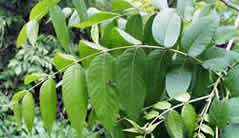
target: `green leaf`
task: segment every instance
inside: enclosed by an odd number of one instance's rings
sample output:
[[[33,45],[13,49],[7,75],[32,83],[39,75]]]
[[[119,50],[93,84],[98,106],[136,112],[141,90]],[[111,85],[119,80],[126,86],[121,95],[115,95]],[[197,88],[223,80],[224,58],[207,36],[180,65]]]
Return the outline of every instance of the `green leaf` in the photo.
[[[230,110],[228,104],[226,100],[220,100],[216,98],[215,98],[212,103],[209,113],[209,119],[210,123],[216,126],[220,129],[224,129],[226,127],[227,123],[229,120],[230,114]]]
[[[93,25],[91,29],[91,37],[94,43],[97,43],[95,44],[99,45],[99,36],[100,38],[99,34],[100,36],[99,32],[99,28],[98,24],[94,25]]]
[[[93,54],[95,54],[101,51],[105,50],[107,49],[103,47],[94,43],[84,40],[81,40],[79,44],[79,50],[80,58],[82,59]],[[91,61],[97,56],[93,56],[89,58],[82,61],[83,64],[86,69],[89,65],[90,65]]]
[[[236,97],[239,96],[239,89],[238,85],[239,79],[239,65],[237,65],[237,66],[230,70],[224,80],[224,85],[229,91],[232,96],[232,97]]]
[[[102,45],[108,48],[112,47],[111,38],[111,32],[114,27],[117,27],[117,21],[115,20],[106,20],[108,21],[104,21],[102,24],[101,43]]]
[[[114,0],[112,4],[112,10],[115,11],[121,11],[131,8],[135,8],[130,4],[131,3],[126,0]]]
[[[20,47],[27,39],[27,34],[26,30],[27,26],[26,28],[27,24],[25,24],[22,28],[17,38],[17,48],[21,48]]]
[[[88,70],[88,87],[91,105],[94,110],[96,114],[97,118],[108,131],[112,131],[113,127],[115,126],[115,122],[117,118],[119,109],[119,101],[118,96],[115,90],[116,90],[114,83],[115,83],[115,61],[113,57],[109,54],[105,53],[101,55],[96,57],[91,63]]]
[[[143,134],[144,133],[144,129],[138,125],[137,123],[131,120],[128,119],[126,119],[134,127],[134,130],[136,130],[136,133]],[[124,131],[127,131],[127,129],[125,129]],[[129,133],[130,131],[128,131]],[[128,129],[129,130],[129,129]],[[131,130],[132,130],[132,129]]]
[[[87,8],[85,1],[86,0],[72,0],[72,2],[77,11],[81,21],[86,21],[88,19]]]
[[[62,12],[64,13],[65,17],[66,18],[67,18],[72,14],[73,10],[71,8],[67,7],[63,9]]]
[[[147,21],[144,27],[144,39],[143,43],[145,44],[152,45],[157,45],[157,44],[153,37],[152,31],[152,27],[154,19],[156,15],[152,15]]]
[[[196,127],[197,118],[196,113],[194,107],[190,104],[185,104],[183,108],[182,109],[181,115],[184,122],[185,127],[187,132],[187,136],[189,137],[193,137],[193,133]]]
[[[190,54],[188,55],[195,57],[201,54],[207,47],[210,43],[219,24],[219,18],[217,14],[215,13],[213,13],[208,16],[202,17],[198,19],[199,20],[184,29],[181,42],[181,47],[186,51]]]
[[[146,115],[144,117],[145,119],[150,120],[158,116],[159,114],[159,112],[153,110],[148,113],[146,113]],[[163,107],[162,104],[161,107]],[[157,109],[156,107],[155,109]],[[153,108],[154,108],[154,107],[153,106]]]
[[[38,38],[39,26],[38,22],[36,20],[32,20],[28,22],[26,26],[26,30],[27,36],[29,40],[32,45],[36,45],[35,44]]]
[[[129,33],[132,36],[138,40],[141,40],[142,42],[144,33],[143,28],[143,23],[142,18],[140,14],[136,14],[134,15],[133,15],[129,17],[126,25],[125,32]]]
[[[54,6],[50,9],[50,16],[52,20],[53,25],[58,39],[60,41],[61,45],[64,49],[65,51],[69,53],[71,50],[71,42],[67,26],[65,21],[65,17],[64,14],[59,6],[56,5]]]
[[[53,123],[55,119],[56,115],[57,98],[56,89],[56,85],[53,79],[51,78],[48,80],[41,86],[40,91],[40,110],[41,114],[44,124],[44,126],[50,136],[52,129]]]
[[[29,91],[24,97],[22,101],[22,113],[24,120],[24,121],[29,132],[31,132],[34,121],[35,110],[35,106],[33,97],[31,93]]]
[[[21,104],[19,104],[20,99],[24,96],[27,91],[24,90],[24,91],[19,92],[15,94],[14,95],[12,98],[11,103],[14,104],[13,108],[14,114],[16,121],[17,122],[19,126],[21,126],[22,120],[22,109]]]
[[[75,129],[77,131],[78,135],[81,135],[82,129],[86,118],[87,112],[88,103],[87,86],[85,75],[85,71],[83,69],[79,64],[75,64],[66,70],[63,77],[63,86],[62,84],[63,89],[62,94],[64,105],[65,108],[69,119],[71,123],[71,127]]]
[[[68,22],[68,27],[72,27],[73,24],[77,24],[81,22],[79,21],[81,21],[79,16],[76,10],[75,10],[71,16]]]
[[[25,85],[30,84],[30,83],[43,78],[48,76],[46,75],[48,74],[42,73],[35,73],[28,75],[24,77],[24,83]]]
[[[230,123],[233,124],[239,124],[239,97],[235,97],[237,98],[233,98],[229,99],[228,104],[230,111]]]
[[[227,67],[239,61],[239,54],[233,51],[228,51],[224,49],[220,48],[212,47],[214,48],[210,48],[204,52],[201,56],[201,60],[203,61],[203,66],[206,70],[207,69],[215,71],[222,71]]]
[[[170,103],[166,101],[161,101],[157,103],[152,106],[154,108],[160,110],[164,110],[170,108],[172,106],[171,103]]]
[[[177,11],[179,15],[185,18],[187,18],[188,14],[190,17],[189,19],[191,19],[191,18],[194,8],[193,9],[194,0],[177,0]]]
[[[200,128],[201,128],[201,131],[212,136],[214,136],[214,132],[212,128],[207,125],[203,124],[202,124]]]
[[[152,5],[155,7],[160,8],[158,9],[163,9],[168,8],[168,4],[167,0],[152,0]]]
[[[235,138],[239,137],[239,131],[238,131],[239,129],[239,125],[237,124],[231,124],[227,126],[223,131],[222,136],[219,137],[222,138]]]
[[[176,43],[179,37],[181,30],[181,20],[174,9],[163,9],[162,11],[158,13],[153,22],[152,29],[153,36],[156,42],[160,44],[160,45],[164,45],[165,47],[169,48],[173,47]]]
[[[166,122],[166,125],[165,123],[168,132],[171,138],[184,138],[184,126],[183,121],[181,117],[178,112],[177,112],[173,110],[174,111],[171,111],[168,115]]]
[[[180,102],[187,102],[191,99],[191,95],[190,94],[186,92],[186,93],[179,94],[178,96],[174,97],[174,99]]]
[[[146,93],[145,75],[146,71],[146,56],[143,50],[139,48],[136,49],[134,48],[130,49],[127,49],[122,55],[121,54],[118,61],[117,82],[119,95],[120,99],[120,103],[121,103],[123,108],[128,116],[131,120],[137,120],[142,109],[144,104],[144,101]]]
[[[146,80],[147,85],[146,104],[146,105],[150,105],[154,103],[159,101],[162,94],[165,88],[165,79],[169,64],[171,63],[171,57],[172,53],[168,51],[158,49],[153,51],[148,55],[147,64],[148,62],[147,77],[147,82]]]
[[[43,1],[39,1],[32,9],[30,13],[30,20],[36,19],[34,20],[38,21],[41,20],[48,12],[50,8],[61,1],[62,0],[41,0]]]
[[[118,16],[119,16],[119,15],[115,13],[105,12],[98,12],[100,13],[96,13],[89,17],[89,20],[81,23],[80,24],[76,24],[72,25],[73,27],[80,28],[84,28],[89,27],[95,24],[100,23],[106,20],[112,19]]]
[[[61,53],[56,53],[56,55],[54,57],[54,64],[57,70],[61,72],[63,72],[71,65],[76,62],[77,62],[77,59],[71,55],[69,55]]]
[[[215,34],[215,38],[214,38],[217,45],[221,45],[224,44],[234,38],[238,36],[238,32],[236,28],[232,26],[222,26],[218,28],[216,33]]]
[[[168,95],[172,98],[174,98],[182,94],[186,93],[191,83],[192,75],[191,70],[186,66],[177,66],[179,67],[175,67],[167,73],[166,78],[166,88]]]

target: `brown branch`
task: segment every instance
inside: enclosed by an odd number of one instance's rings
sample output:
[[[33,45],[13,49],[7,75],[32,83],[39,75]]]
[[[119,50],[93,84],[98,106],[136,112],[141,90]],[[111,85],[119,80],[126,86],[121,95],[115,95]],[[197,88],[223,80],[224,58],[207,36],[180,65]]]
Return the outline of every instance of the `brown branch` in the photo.
[[[239,9],[236,7],[230,4],[224,0],[219,0],[222,2],[227,6],[230,8],[234,9],[235,10],[238,12],[239,12]]]

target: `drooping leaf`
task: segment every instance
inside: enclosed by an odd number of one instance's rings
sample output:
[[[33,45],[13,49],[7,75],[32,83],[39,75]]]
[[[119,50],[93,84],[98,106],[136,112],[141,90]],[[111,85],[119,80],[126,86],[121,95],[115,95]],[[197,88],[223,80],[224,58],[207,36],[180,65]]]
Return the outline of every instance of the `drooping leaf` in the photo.
[[[165,88],[165,79],[169,64],[171,63],[171,55],[172,55],[169,51],[155,50],[148,55],[147,63],[148,61],[147,75],[147,79],[146,81],[147,85],[146,104],[146,105],[150,105],[154,103],[159,101],[162,94]]]
[[[81,59],[85,57],[89,56],[93,54],[97,54],[96,53],[107,49],[103,47],[94,43],[86,41],[87,40],[81,40],[79,44],[79,51],[80,57]],[[94,58],[96,56],[93,56],[89,58],[82,61],[83,64],[86,69],[90,64],[90,63]]]
[[[53,123],[55,119],[56,115],[57,98],[56,89],[56,85],[53,79],[51,78],[48,80],[41,86],[40,91],[40,110],[41,114],[44,124],[44,126],[50,136],[52,129]]]
[[[168,4],[167,0],[152,0],[152,5],[160,9],[163,9],[168,8]]]
[[[154,40],[152,32],[152,27],[155,16],[156,15],[152,15],[147,21],[144,27],[144,39],[143,43],[145,44],[152,45],[157,45],[157,42]]]
[[[230,111],[230,123],[233,124],[239,124],[239,98],[237,97],[235,98],[233,98],[229,99],[228,104]]]
[[[65,108],[69,119],[71,122],[71,127],[75,129],[77,131],[78,135],[81,135],[82,128],[86,118],[88,102],[87,87],[86,79],[85,76],[85,72],[82,67],[78,64],[75,64],[66,70],[63,77],[63,89],[62,94],[64,105]]]
[[[22,114],[24,119],[24,123],[25,123],[27,128],[29,132],[31,132],[34,121],[35,110],[35,106],[33,97],[31,93],[29,92],[23,97],[22,104]]]
[[[99,45],[99,40],[100,36],[99,31],[99,26],[100,25],[96,24],[92,26],[91,29],[91,37],[94,43],[97,43],[95,44]]]
[[[220,100],[216,98],[213,101],[209,111],[209,119],[210,123],[216,126],[220,129],[224,129],[226,127],[227,123],[229,120],[230,114],[230,110],[228,104],[226,100]]]
[[[21,48],[20,47],[27,39],[27,34],[26,30],[27,26],[26,28],[27,25],[25,24],[22,28],[17,38],[17,48]]]
[[[30,13],[30,20],[36,19],[34,20],[38,21],[44,17],[48,12],[52,6],[60,2],[62,0],[41,0],[43,1],[39,1],[32,9]]]
[[[176,97],[182,94],[186,93],[191,83],[192,75],[190,68],[186,66],[177,66],[179,67],[174,67],[172,70],[167,73],[166,78],[166,88],[168,95],[172,98]]]
[[[190,104],[185,104],[183,108],[182,109],[181,115],[184,122],[184,123],[186,130],[187,133],[186,133],[188,137],[192,137],[193,135],[194,130],[196,127],[196,120],[197,122],[196,117],[197,117],[196,114],[194,107]]]
[[[237,66],[230,70],[224,80],[224,86],[229,90],[230,94],[234,97],[238,97],[239,95],[239,88],[238,84],[239,80],[239,65],[237,65]]]
[[[222,136],[221,134],[220,138],[235,138],[239,137],[239,133],[238,128],[239,130],[239,124],[231,124],[227,126],[223,131]]]
[[[73,27],[80,28],[84,28],[89,27],[95,24],[100,23],[106,20],[112,19],[118,16],[119,16],[119,15],[115,13],[105,12],[99,12],[97,13],[96,13],[90,16],[88,21],[83,22],[79,24],[76,24],[72,25]]]
[[[134,8],[131,4],[131,3],[126,0],[114,0],[112,4],[112,10],[115,11],[122,11],[130,8]]]
[[[231,65],[239,61],[239,54],[233,51],[228,51],[225,49],[213,47],[214,48],[210,48],[204,52],[201,56],[201,60],[203,61],[203,66],[206,70],[207,69],[215,71],[221,71],[223,70],[230,65]]]
[[[50,16],[52,20],[53,25],[58,39],[60,41],[61,45],[64,49],[65,51],[69,53],[71,50],[71,42],[68,30],[66,23],[64,14],[59,6],[56,5],[54,6],[50,9]]]
[[[157,15],[154,19],[152,27],[152,31],[153,35],[155,41],[161,45],[165,46],[165,47],[169,48],[173,47],[176,43],[179,37],[181,29],[181,20],[174,9],[172,9],[166,8],[168,9],[164,9],[160,12]]]
[[[29,75],[28,75],[24,77],[24,82],[25,86],[26,84],[30,84],[30,83],[45,77],[48,75],[44,73],[34,73]]]
[[[166,122],[166,125],[165,123],[168,132],[171,138],[184,138],[184,126],[183,121],[181,117],[178,112],[177,112],[173,110],[174,111],[171,111],[168,115]]]
[[[32,45],[36,45],[35,44],[38,38],[39,26],[38,22],[36,20],[32,20],[28,22],[26,26],[26,30],[27,36],[29,40]]]
[[[143,32],[144,34],[143,27],[143,23],[142,18],[140,14],[135,14],[137,15],[133,15],[129,17],[126,25],[125,32],[129,33],[132,36],[138,40],[142,41],[143,39]]]
[[[108,131],[112,131],[113,127],[115,126],[115,122],[118,114],[119,108],[119,101],[118,96],[116,92],[115,79],[115,61],[113,57],[109,54],[105,53],[101,55],[96,57],[91,63],[88,70],[88,87],[91,105],[94,110],[96,114],[97,118]]]
[[[57,70],[61,72],[63,72],[71,65],[77,61],[77,59],[71,55],[69,55],[61,53],[56,53],[56,55],[54,57],[54,64]]]
[[[85,0],[72,0],[72,2],[77,11],[78,15],[79,15],[80,19],[82,22],[87,20],[88,18],[87,9],[86,5]]]
[[[215,38],[214,38],[217,45],[220,45],[225,44],[225,43],[239,35],[238,32],[235,27],[231,26],[222,26],[218,28],[216,33],[215,34]]]
[[[14,114],[14,118],[15,116],[16,122],[17,122],[19,126],[21,126],[22,120],[22,108],[20,103],[19,102],[20,99],[24,96],[27,91],[24,90],[24,91],[19,92],[15,94],[14,95],[12,98],[11,103],[14,104],[13,108]]]
[[[189,55],[195,57],[201,54],[206,48],[210,43],[219,24],[219,19],[218,15],[214,12],[212,12],[214,13],[207,16],[199,18],[198,21],[197,21],[184,29],[181,42],[181,46],[183,50],[187,51]]]
[[[142,110],[146,93],[145,75],[146,71],[146,56],[143,50],[139,48],[135,49],[134,47],[133,49],[129,49],[127,50],[121,55],[120,56],[118,61],[117,82],[118,87],[117,87],[119,94],[120,99],[120,103],[121,103],[123,108],[130,119],[134,121],[138,119],[140,111]]]

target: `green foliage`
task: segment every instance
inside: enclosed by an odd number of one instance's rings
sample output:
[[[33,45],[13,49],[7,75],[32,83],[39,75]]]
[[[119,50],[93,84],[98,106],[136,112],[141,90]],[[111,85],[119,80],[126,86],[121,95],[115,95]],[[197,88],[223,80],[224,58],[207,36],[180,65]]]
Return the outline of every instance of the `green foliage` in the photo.
[[[236,130],[238,121],[237,110],[232,110],[237,107],[238,88],[237,83],[238,58],[239,54],[235,51],[229,51],[230,47],[220,49],[218,45],[224,44],[233,39],[238,43],[236,30],[232,25],[236,17],[231,22],[221,14],[223,7],[221,2],[212,0],[204,2],[178,0],[176,4],[166,0],[114,0],[94,1],[76,0],[68,3],[67,7],[63,9],[64,3],[59,1],[42,0],[31,10],[30,19],[23,27],[18,37],[17,46],[23,46],[16,58],[26,61],[30,61],[26,56],[30,57],[31,64],[21,65],[15,59],[10,62],[9,67],[14,68],[17,76],[28,74],[24,80],[26,84],[41,80],[42,82],[31,88],[13,96],[13,102],[5,106],[12,106],[17,123],[21,125],[22,116],[29,132],[35,133],[33,125],[35,116],[38,110],[32,95],[38,96],[37,86],[41,85],[40,92],[40,111],[45,128],[49,136],[55,136],[55,117],[58,121],[57,99],[63,100],[64,106],[60,111],[65,109],[66,113],[64,117],[69,120],[73,132],[67,129],[72,135],[68,137],[80,137],[84,138],[97,137],[127,138],[142,137],[185,138],[215,136],[232,137],[231,133],[237,135]],[[41,40],[38,34],[42,24],[49,11],[50,17],[47,22],[52,22],[54,30],[63,50],[56,41],[50,43],[52,47],[46,50],[52,52],[45,52],[43,47],[43,56],[37,57],[41,51]],[[44,64],[36,69],[28,68],[36,58],[38,65]],[[31,49],[31,55],[26,55],[27,48]],[[90,7],[95,4],[99,9]],[[62,96],[56,92],[62,92]],[[231,32],[224,36],[227,31]],[[83,33],[88,34],[83,37]],[[78,53],[74,52],[78,48]],[[181,110],[181,115],[177,112]],[[165,126],[161,123],[165,121]],[[76,29],[80,30],[77,34]]]

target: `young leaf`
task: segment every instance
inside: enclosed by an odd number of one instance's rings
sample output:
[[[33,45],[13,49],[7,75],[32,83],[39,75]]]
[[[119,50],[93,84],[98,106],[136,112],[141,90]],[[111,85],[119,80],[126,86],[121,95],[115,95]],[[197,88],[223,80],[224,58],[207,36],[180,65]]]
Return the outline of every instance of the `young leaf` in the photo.
[[[50,8],[61,1],[62,0],[41,0],[43,1],[39,1],[32,9],[30,13],[30,20],[36,19],[34,20],[38,21],[41,20],[48,12]]]
[[[166,122],[166,125],[165,123],[168,132],[171,138],[184,138],[184,126],[183,121],[181,117],[178,112],[177,112],[173,110],[174,111],[171,111],[168,115]]]
[[[170,108],[172,106],[171,103],[170,103],[166,101],[161,101],[153,105],[153,108],[160,110],[164,110]]]
[[[36,41],[37,41],[39,29],[39,25],[37,21],[35,20],[31,20],[31,21],[27,23],[26,31],[27,35],[27,36],[29,40],[32,45],[35,45]]]
[[[26,30],[27,26],[26,28],[27,24],[25,24],[22,28],[17,38],[17,48],[21,48],[20,47],[27,39],[27,34]]]
[[[88,102],[87,87],[86,79],[85,77],[85,73],[83,69],[79,64],[75,64],[66,70],[63,77],[63,89],[62,94],[64,105],[65,108],[69,119],[71,122],[71,127],[75,129],[77,131],[78,135],[80,135],[86,118]]]
[[[200,56],[202,61],[205,61],[203,62],[203,66],[206,70],[207,69],[215,71],[222,71],[227,67],[230,65],[239,61],[239,54],[233,51],[228,51],[225,49],[213,47],[207,50]]]
[[[77,11],[81,21],[86,21],[88,19],[87,8],[85,2],[85,0],[72,0],[72,2]]]
[[[103,47],[94,43],[86,41],[87,40],[81,40],[79,44],[79,52],[81,60],[83,58],[91,55],[101,51],[105,50],[107,49]],[[92,57],[87,59],[83,61],[82,62],[85,68],[87,68],[90,64],[90,63],[94,58],[96,56],[92,56]]]
[[[186,93],[191,83],[192,75],[191,71],[190,70],[187,66],[178,66],[180,67],[175,67],[170,71],[167,73],[166,78],[166,88],[168,95],[172,98],[174,98],[184,93]]]
[[[63,72],[71,65],[77,61],[76,58],[71,55],[69,55],[61,53],[56,53],[56,55],[54,57],[54,64],[57,70],[61,72]]]
[[[24,97],[22,101],[22,113],[24,120],[24,121],[29,132],[31,132],[34,121],[35,110],[35,106],[33,97],[31,93],[29,91]]]
[[[114,0],[112,4],[112,10],[115,11],[121,11],[131,8],[135,8],[130,4],[131,3],[126,0]]]
[[[176,100],[180,102],[186,102],[190,100],[191,99],[191,95],[190,94],[186,92],[187,93],[184,93],[180,94],[173,98]]]
[[[56,116],[57,97],[56,90],[56,85],[53,79],[51,78],[48,80],[41,86],[40,91],[40,108],[41,114],[44,124],[44,126],[50,136],[52,130],[52,126]]]
[[[228,104],[226,100],[220,100],[216,98],[215,98],[212,103],[209,113],[209,120],[211,124],[212,122],[212,124],[217,126],[220,129],[224,129],[226,127],[227,123],[229,120],[230,114],[230,110]]]
[[[134,47],[133,49],[129,49],[125,51],[122,55],[120,55],[118,62],[117,80],[119,96],[120,98],[120,102],[125,110],[126,113],[131,120],[137,120],[142,109],[143,108],[146,91],[145,79],[146,67],[146,56],[143,50],[139,48],[135,49]]]
[[[92,26],[91,31],[91,37],[94,43],[97,43],[95,44],[99,45],[99,36],[100,38],[99,33],[99,28],[98,24],[96,24]]]
[[[115,61],[113,57],[109,54],[105,53],[101,55],[96,57],[91,63],[88,70],[88,87],[91,105],[94,110],[96,114],[97,118],[108,131],[112,131],[114,127],[116,119],[118,115],[119,107],[119,101],[115,86]]]
[[[59,6],[56,5],[54,6],[50,9],[50,16],[52,20],[53,25],[56,33],[57,37],[65,51],[69,53],[71,50],[71,42],[67,26],[65,21],[65,17],[64,14]]]
[[[230,94],[234,97],[238,97],[239,95],[239,88],[238,84],[239,80],[239,65],[237,65],[237,66],[230,70],[224,80],[224,86],[229,90]]]
[[[200,128],[201,128],[202,132],[203,132],[212,136],[214,136],[214,132],[212,128],[207,125],[203,124],[202,124]]]
[[[133,15],[129,17],[126,25],[125,31],[135,38],[141,41],[143,40],[143,25],[142,18],[140,14],[135,14],[137,15]]]
[[[96,13],[89,17],[89,20],[81,23],[79,24],[72,25],[73,27],[80,28],[84,28],[89,27],[95,24],[100,23],[106,20],[112,19],[118,16],[119,16],[119,15],[115,13],[105,12],[98,12],[100,13]]]
[[[25,86],[26,84],[30,84],[30,83],[45,77],[48,75],[44,73],[34,73],[29,75],[28,75],[24,77],[24,82]]]
[[[181,42],[181,48],[182,46],[183,50],[188,51],[189,55],[195,57],[201,54],[206,48],[210,43],[219,24],[219,20],[220,20],[217,14],[215,13],[213,13],[208,16],[202,17],[198,19],[199,20],[184,29]]]
[[[197,117],[196,114],[195,110],[191,104],[185,104],[183,108],[182,109],[181,115],[184,122],[185,127],[187,132],[187,136],[190,137],[194,136],[193,135],[193,133],[196,127],[196,120],[197,122],[196,117]]]
[[[146,82],[147,86],[146,103],[146,105],[150,105],[154,103],[159,101],[162,94],[165,88],[165,79],[169,64],[171,63],[171,55],[172,55],[169,51],[157,50],[159,49],[152,51],[148,56],[147,62],[148,62],[147,74],[147,78]],[[158,75],[155,75],[156,74]]]
[[[158,116],[159,114],[159,112],[153,110],[148,113],[146,113],[146,115],[144,117],[145,119],[150,120]]]
[[[164,45],[165,47],[169,48],[173,47],[176,43],[179,37],[181,29],[181,20],[179,16],[177,14],[175,10],[171,9],[163,9],[162,11],[158,13],[153,22],[152,29],[153,36],[156,42],[160,44],[160,45]]]

